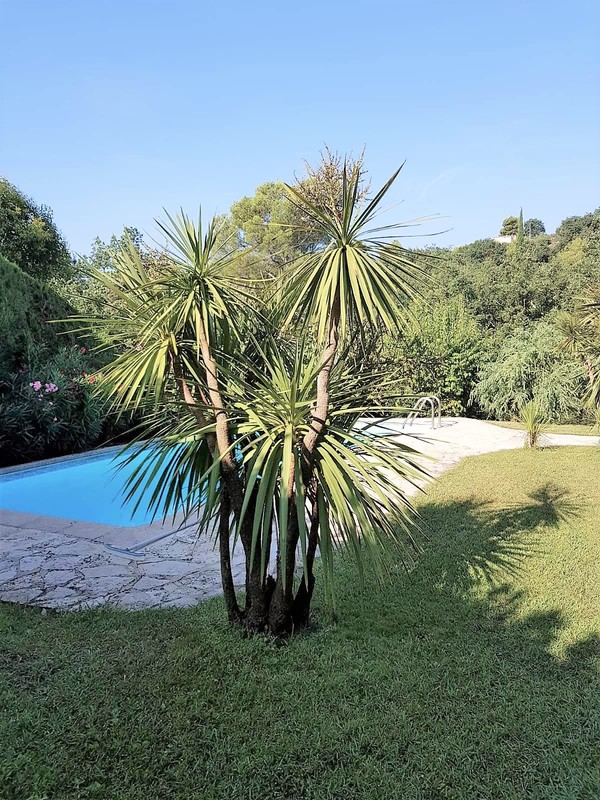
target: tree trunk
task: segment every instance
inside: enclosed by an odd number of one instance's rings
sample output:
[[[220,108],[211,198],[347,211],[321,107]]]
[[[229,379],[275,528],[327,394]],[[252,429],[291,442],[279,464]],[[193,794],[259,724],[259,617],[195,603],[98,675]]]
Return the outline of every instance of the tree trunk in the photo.
[[[310,466],[312,462],[313,454],[319,437],[325,428],[329,407],[329,381],[339,343],[340,305],[340,293],[338,288],[333,303],[330,316],[327,344],[323,353],[320,372],[317,377],[317,393],[316,404],[311,414],[311,426],[304,439],[302,448],[304,459]],[[307,468],[306,463],[303,466],[303,476],[307,486],[311,475],[304,472]]]
[[[295,507],[290,512],[288,523],[288,532],[285,549],[285,568],[283,564],[282,554],[279,552],[278,565],[278,577],[270,603],[268,619],[268,628],[270,633],[277,637],[285,636],[291,633],[293,629],[293,618],[292,614],[294,593],[294,578],[296,558],[296,549],[298,544],[299,534],[298,522]]]
[[[293,511],[290,516],[286,546],[285,579],[285,589],[283,584],[281,570],[281,559],[279,559],[279,573],[269,612],[269,631],[276,636],[289,635],[295,627],[302,627],[308,624],[314,584],[313,566],[318,540],[318,514],[316,504],[316,496],[311,508],[311,522],[307,552],[307,574],[303,576],[295,598],[293,591],[293,586],[296,552],[299,536],[298,522],[293,500],[293,480],[290,487],[290,507]],[[338,287],[331,310],[328,332],[328,340],[322,356],[321,368],[317,377],[317,394],[315,407],[311,414],[311,425],[301,445],[301,463],[295,467],[301,469],[303,486],[314,488],[314,456],[319,438],[325,429],[329,410],[330,395],[329,390],[330,376],[339,344],[340,304],[340,293]]]
[[[311,513],[311,521],[308,538],[308,544],[306,558],[306,563],[307,571],[303,575],[294,600],[292,610],[293,623],[295,627],[304,627],[309,623],[310,610],[315,581],[313,568],[318,542],[319,525],[318,508],[316,498],[312,502]]]
[[[245,626],[248,633],[258,633],[263,632],[267,629],[269,602],[272,590],[268,588],[266,576],[261,569],[261,560],[262,550],[260,541],[257,541],[253,561],[249,561],[252,554],[252,530],[256,498],[255,492],[249,504],[242,524],[240,534],[245,554],[246,576],[246,598],[244,614],[245,618]],[[269,554],[267,550],[266,570],[268,570]]]
[[[339,343],[340,298],[338,289],[331,310],[327,343],[323,353],[320,372],[317,377],[317,394],[315,407],[311,414],[311,426],[301,445],[302,456],[300,464],[293,465],[288,493],[289,503],[288,533],[284,553],[279,552],[277,581],[261,571],[261,546],[259,541],[255,549],[254,562],[250,563],[252,540],[253,503],[251,502],[244,520],[240,520],[244,494],[243,473],[240,474],[234,453],[230,450],[231,442],[228,421],[219,385],[217,364],[213,357],[205,328],[201,331],[200,346],[205,370],[209,400],[215,417],[215,434],[211,435],[211,452],[218,452],[221,456],[222,502],[219,521],[219,543],[222,583],[228,618],[231,624],[242,623],[247,633],[252,634],[268,631],[275,636],[287,636],[297,627],[304,627],[308,622],[314,585],[313,565],[317,547],[319,526],[315,500],[312,505],[307,552],[307,570],[294,597],[294,578],[299,531],[294,495],[294,468],[302,470],[303,485],[307,487],[313,484],[313,459],[318,440],[325,428],[329,409],[329,381]],[[240,528],[240,535],[246,558],[246,601],[243,611],[239,608],[233,583],[229,537],[231,513]],[[175,377],[184,400],[200,424],[208,424],[203,412],[196,404],[184,377],[181,365],[177,358],[173,363]]]
[[[231,564],[231,558],[229,542],[230,520],[230,514],[231,506],[227,489],[224,488],[221,504],[219,520],[219,543],[220,561],[222,585],[225,601],[227,611],[228,621],[233,624],[239,624],[241,620],[241,613],[238,604],[233,579]]]
[[[267,631],[270,604],[275,588],[273,579],[269,581],[261,569],[261,542],[256,543],[253,563],[250,563],[255,497],[249,505],[244,520],[240,521],[244,492],[243,479],[239,472],[234,453],[229,450],[231,441],[227,417],[222,398],[218,378],[218,368],[204,329],[201,335],[201,350],[210,402],[213,408],[215,423],[215,433],[206,434],[207,442],[212,453],[224,454],[221,460],[222,502],[219,518],[219,545],[222,587],[229,621],[233,624],[243,623],[247,632],[252,634]],[[239,608],[232,575],[230,545],[230,518],[232,513],[235,520],[240,526],[240,536],[245,555],[246,597],[244,611]],[[197,404],[186,379],[180,359],[172,354],[171,359],[174,374],[181,396],[199,424],[203,427],[211,421],[201,407]]]
[[[180,357],[171,351],[170,357],[174,375],[181,397],[201,427],[207,426],[212,420],[198,404],[193,395],[185,376],[181,362]],[[216,436],[212,433],[207,433],[205,436],[210,452],[214,454],[216,447]]]

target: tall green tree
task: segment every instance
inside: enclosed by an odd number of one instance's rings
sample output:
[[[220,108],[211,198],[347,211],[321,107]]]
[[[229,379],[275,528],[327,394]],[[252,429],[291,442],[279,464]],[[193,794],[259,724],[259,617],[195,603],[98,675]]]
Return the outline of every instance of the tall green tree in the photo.
[[[271,182],[260,185],[252,197],[245,197],[233,204],[231,208],[231,222],[239,231],[241,245],[251,247],[255,255],[254,261],[261,275],[275,277],[302,252],[316,245],[316,236],[302,229],[298,224],[293,206],[289,201],[284,183],[279,182]]]
[[[524,222],[524,235],[530,238],[546,233],[544,222],[537,218],[530,218]]]
[[[521,207],[518,220],[517,233],[517,239],[516,239],[518,246],[522,245],[524,238],[524,233],[523,212]]]
[[[571,216],[563,220],[556,230],[555,235],[560,245],[564,247],[577,237],[582,237],[586,238],[594,235],[600,233],[600,208],[583,216]]]
[[[0,254],[33,277],[44,280],[54,276],[66,276],[70,273],[71,259],[65,240],[54,223],[51,209],[43,205],[38,205],[5,179],[0,177]]]
[[[519,223],[519,219],[514,216],[510,216],[505,218],[502,224],[500,231],[500,236],[516,236],[518,233]]]
[[[293,262],[304,254],[313,252],[324,245],[323,233],[301,200],[291,197],[283,182],[269,182],[259,186],[252,197],[244,197],[231,206],[230,224],[238,231],[240,246],[252,248],[252,255],[247,261],[246,271],[265,277],[277,277]],[[360,177],[358,200],[363,200],[367,190],[364,179],[363,158],[343,160],[341,156],[326,147],[322,153],[319,163],[314,167],[306,163],[306,175],[296,180],[296,186],[305,200],[333,215],[339,213],[341,202],[342,173],[345,168],[351,171],[356,168]]]
[[[161,225],[169,244],[162,274],[151,279],[135,246],[122,249],[113,272],[98,275],[110,292],[125,302],[118,318],[90,320],[94,328],[100,324],[115,342],[136,340],[101,372],[99,383],[118,408],[129,409],[160,404],[167,393],[175,393],[182,411],[169,420],[158,414],[150,439],[144,442],[146,457],[133,476],[132,490],[159,480],[149,504],[166,514],[176,503],[198,519],[200,530],[212,530],[219,545],[223,589],[229,620],[250,632],[269,631],[279,637],[308,622],[315,577],[314,558],[320,551],[326,588],[331,589],[334,549],[347,548],[361,564],[368,559],[383,577],[389,552],[408,560],[416,546],[413,510],[403,488],[422,474],[411,449],[359,421],[364,412],[381,414],[388,409],[359,401],[379,377],[349,370],[347,339],[357,330],[368,338],[378,325],[399,329],[422,275],[411,254],[399,246],[389,247],[385,239],[396,227],[375,225],[375,215],[399,171],[367,202],[360,202],[361,172],[356,168],[342,170],[338,207],[317,206],[299,187],[287,187],[292,203],[309,215],[324,245],[301,256],[284,277],[278,306],[259,309],[231,268],[240,253],[219,254],[217,226],[212,222],[205,231],[183,214]],[[240,602],[231,572],[232,540],[239,539],[246,555],[245,598]],[[295,575],[299,550],[302,575]]]
[[[531,400],[535,401],[540,412],[548,421],[565,421],[581,412],[584,381],[583,371],[575,359],[560,350],[561,338],[559,328],[544,320],[522,329],[516,329],[502,341],[493,357],[481,367],[478,382],[473,393],[481,408],[494,419],[505,419],[518,418],[521,411]]]

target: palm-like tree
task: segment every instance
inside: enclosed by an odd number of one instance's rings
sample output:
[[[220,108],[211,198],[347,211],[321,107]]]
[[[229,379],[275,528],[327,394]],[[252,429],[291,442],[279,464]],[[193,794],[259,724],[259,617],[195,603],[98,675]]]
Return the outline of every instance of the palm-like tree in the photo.
[[[600,284],[589,287],[587,294],[580,299],[574,313],[562,313],[557,320],[563,337],[562,348],[582,361],[586,370],[588,381],[587,403],[596,408],[600,407]]]
[[[102,371],[100,384],[119,409],[153,408],[141,445],[147,454],[141,462],[136,448],[136,468],[129,485],[132,496],[151,483],[156,487],[146,498],[152,508],[166,515],[175,505],[198,517],[199,528],[213,533],[219,544],[223,588],[229,620],[243,625],[249,632],[268,631],[279,636],[308,621],[313,588],[315,555],[320,551],[326,588],[331,588],[334,549],[348,547],[361,565],[368,559],[383,575],[388,551],[410,560],[416,545],[414,513],[405,489],[423,475],[413,452],[380,428],[359,423],[362,414],[382,414],[391,410],[364,401],[376,376],[348,373],[346,344],[352,332],[366,337],[374,326],[399,327],[422,275],[406,250],[388,242],[400,226],[372,226],[382,200],[399,173],[399,169],[371,200],[360,200],[360,167],[342,174],[339,204],[321,208],[290,186],[290,196],[323,232],[324,247],[295,263],[276,293],[277,303],[261,308],[231,267],[238,255],[227,253],[214,222],[203,233],[201,218],[196,225],[183,212],[160,226],[168,241],[163,270],[149,276],[135,247],[121,251],[114,272],[100,276],[112,296],[119,298],[118,313],[110,319],[86,320],[86,325],[103,326],[106,339],[120,346],[123,352]],[[246,556],[245,603],[241,605],[232,576],[230,550],[239,537]],[[269,572],[273,549],[277,552],[272,576]],[[298,552],[303,575],[295,574]]]
[[[578,313],[582,321],[582,325],[589,329],[590,333],[592,356],[589,370],[590,378],[590,389],[588,399],[591,405],[597,409],[600,409],[600,284],[596,284],[590,288],[578,309]]]

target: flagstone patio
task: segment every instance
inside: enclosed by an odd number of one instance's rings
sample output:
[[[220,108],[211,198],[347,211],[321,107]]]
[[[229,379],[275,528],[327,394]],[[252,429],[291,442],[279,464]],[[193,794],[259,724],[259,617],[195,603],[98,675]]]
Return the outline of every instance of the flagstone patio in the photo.
[[[219,557],[207,535],[199,538],[193,529],[181,530],[160,542],[145,548],[143,559],[130,559],[109,552],[104,545],[111,544],[127,547],[157,532],[157,526],[142,526],[134,528],[114,528],[86,523],[82,532],[80,523],[52,518],[30,518],[28,514],[0,510],[0,599],[50,608],[71,609],[92,608],[99,605],[111,605],[128,609],[192,605],[220,592]],[[239,547],[233,557],[234,581],[244,584],[243,553]],[[164,532],[177,528],[161,527]]]

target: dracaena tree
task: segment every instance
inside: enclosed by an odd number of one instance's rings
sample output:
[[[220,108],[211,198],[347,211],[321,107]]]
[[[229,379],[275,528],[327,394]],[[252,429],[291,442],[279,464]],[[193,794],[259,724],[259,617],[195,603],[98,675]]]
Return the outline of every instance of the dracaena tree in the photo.
[[[119,409],[144,408],[147,416],[143,436],[130,454],[137,464],[129,483],[129,495],[165,516],[177,508],[215,539],[219,549],[223,591],[229,620],[250,633],[266,631],[280,637],[307,623],[315,580],[315,557],[320,556],[326,591],[331,591],[336,549],[348,549],[362,566],[367,560],[383,577],[391,554],[407,563],[417,547],[415,515],[405,490],[422,475],[414,452],[382,428],[364,421],[398,409],[371,403],[373,386],[386,378],[349,368],[351,337],[369,337],[376,327],[399,328],[422,275],[407,250],[390,241],[401,226],[378,226],[374,221],[381,203],[400,170],[370,199],[361,197],[360,166],[342,170],[338,204],[320,205],[298,187],[287,187],[291,201],[322,231],[323,246],[292,264],[263,307],[235,274],[236,249],[230,253],[214,220],[205,230],[182,213],[159,224],[168,242],[159,271],[149,275],[137,248],[123,248],[115,261],[115,269],[97,276],[114,300],[117,313],[85,324],[104,327],[105,339],[122,353],[102,371],[99,384]],[[243,547],[246,569],[244,587],[235,586],[230,562],[233,547]]]
[[[572,329],[567,329],[564,344],[579,355],[584,358],[589,382],[589,387],[586,397],[588,404],[599,411],[600,407],[600,283],[589,287],[586,296],[582,298],[573,317]]]

